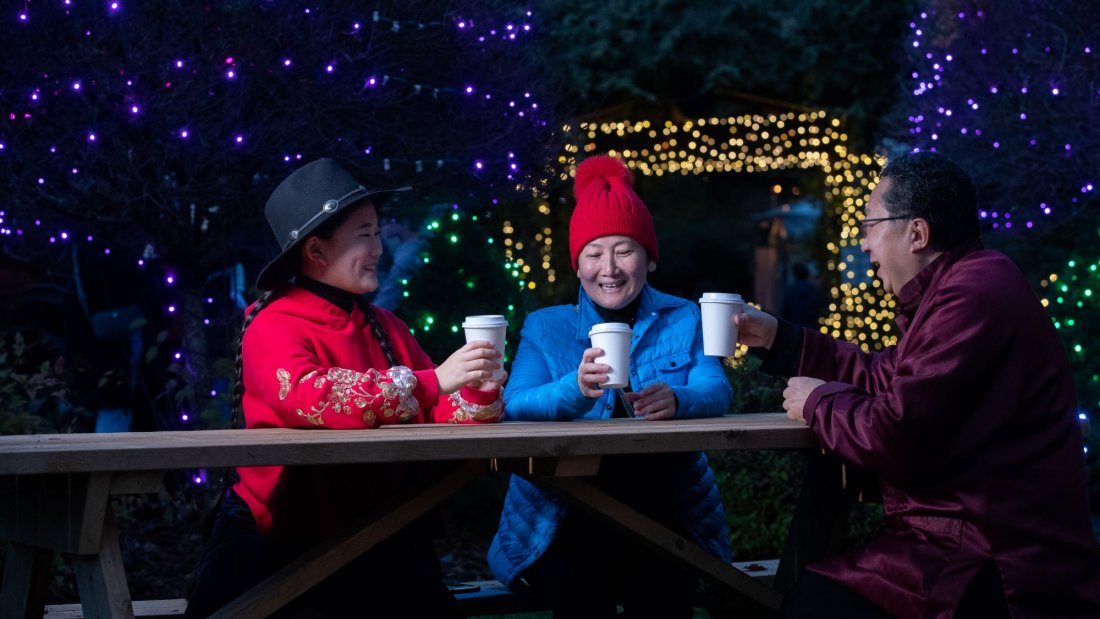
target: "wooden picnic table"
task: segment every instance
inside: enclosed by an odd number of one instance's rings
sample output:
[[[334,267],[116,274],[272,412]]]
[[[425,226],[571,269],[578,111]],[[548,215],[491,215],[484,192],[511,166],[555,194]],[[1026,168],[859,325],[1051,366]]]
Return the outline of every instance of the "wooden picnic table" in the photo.
[[[485,473],[496,470],[519,474],[605,521],[628,536],[689,567],[723,591],[745,595],[770,608],[778,608],[780,593],[726,564],[681,537],[588,484],[584,478],[595,474],[604,455],[752,449],[812,449],[818,445],[809,429],[779,413],[725,415],[718,418],[648,422],[633,419],[563,422],[506,422],[501,424],[388,426],[378,430],[219,430],[130,433],[0,436],[0,539],[9,543],[0,598],[1,617],[39,617],[42,613],[51,551],[74,554],[79,595],[85,617],[134,617],[109,501],[111,495],[156,492],[167,470],[273,465],[320,465],[389,462],[453,461],[448,473],[409,490],[270,577],[217,613],[215,617],[265,617]]]

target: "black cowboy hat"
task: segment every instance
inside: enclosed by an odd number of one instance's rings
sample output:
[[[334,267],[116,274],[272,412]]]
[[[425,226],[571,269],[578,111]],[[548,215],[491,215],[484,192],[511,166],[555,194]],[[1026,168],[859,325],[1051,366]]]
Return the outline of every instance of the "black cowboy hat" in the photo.
[[[409,190],[410,186],[393,189],[369,190],[362,186],[342,167],[332,159],[324,158],[307,164],[292,173],[275,188],[265,207],[265,216],[282,251],[261,270],[256,285],[260,290],[270,290],[285,282],[295,275],[295,258],[299,243],[321,224],[343,209],[369,198],[377,205],[390,194]]]

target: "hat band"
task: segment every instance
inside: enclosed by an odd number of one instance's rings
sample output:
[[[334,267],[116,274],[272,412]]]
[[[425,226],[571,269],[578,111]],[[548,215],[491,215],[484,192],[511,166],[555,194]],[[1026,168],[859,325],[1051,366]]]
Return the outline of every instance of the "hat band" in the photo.
[[[305,222],[297,228],[291,230],[288,234],[287,240],[283,246],[284,250],[298,240],[301,231],[308,228],[311,224],[324,215],[335,212],[349,199],[359,194],[366,194],[366,189],[361,185],[339,198],[327,200],[322,205],[321,210],[316,213]]]

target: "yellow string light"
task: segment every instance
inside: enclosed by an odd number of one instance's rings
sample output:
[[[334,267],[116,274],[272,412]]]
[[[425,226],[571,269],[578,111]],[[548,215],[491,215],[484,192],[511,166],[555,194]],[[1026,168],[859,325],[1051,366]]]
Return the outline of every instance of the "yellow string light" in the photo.
[[[838,274],[839,285],[832,288],[828,315],[820,319],[820,332],[855,342],[868,351],[896,343],[896,335],[891,328],[895,304],[893,298],[883,292],[872,271],[864,271],[855,264],[859,250],[859,227],[865,202],[876,182],[882,162],[870,155],[850,152],[840,120],[819,112],[702,118],[676,123],[668,120],[658,129],[650,121],[590,122],[562,126],[567,140],[547,177],[536,183],[534,206],[536,216],[549,216],[552,211],[548,188],[556,181],[567,182],[574,176],[580,153],[605,152],[620,159],[631,169],[644,176],[689,175],[720,173],[752,173],[791,169],[820,170],[824,175],[826,212],[834,214],[839,222],[839,236],[826,244],[830,256],[825,267]],[[514,260],[520,250],[527,246],[529,265],[539,265],[541,269],[528,267],[519,275],[520,285],[534,290],[537,277],[552,285],[557,279],[550,262],[553,230],[540,224],[528,243],[511,238],[516,233],[510,222],[503,222],[507,260]]]

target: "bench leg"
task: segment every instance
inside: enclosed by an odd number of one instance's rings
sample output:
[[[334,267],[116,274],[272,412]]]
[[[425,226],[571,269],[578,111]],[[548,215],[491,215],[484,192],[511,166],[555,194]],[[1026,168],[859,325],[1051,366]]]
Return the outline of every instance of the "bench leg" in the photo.
[[[77,555],[73,557],[78,590],[84,617],[90,619],[134,619],[130,593],[124,571],[118,535],[110,514],[108,513],[103,530],[102,545],[98,554],[90,555]]]
[[[6,551],[2,585],[0,585],[0,617],[10,618],[37,619],[42,617],[46,598],[48,579],[52,557],[52,551],[10,542],[6,546]]]
[[[705,551],[693,543],[579,478],[544,478],[524,475],[524,478],[540,487],[552,490],[575,506],[600,519],[615,526],[616,530],[628,537],[643,543],[646,547],[679,564],[719,586],[721,590],[744,595],[771,611],[779,610],[781,598],[779,593]]]
[[[834,555],[841,551],[846,537],[851,509],[855,501],[854,493],[859,489],[852,486],[846,487],[846,478],[842,462],[834,456],[807,452],[803,457],[803,478],[788,535],[774,583],[775,590],[786,593],[796,582],[807,565]]]
[[[307,552],[210,616],[210,619],[260,619],[269,616],[330,575],[334,573],[449,497],[488,470],[487,462],[471,461],[457,466],[445,475],[407,490],[378,512],[350,526],[343,532]]]

